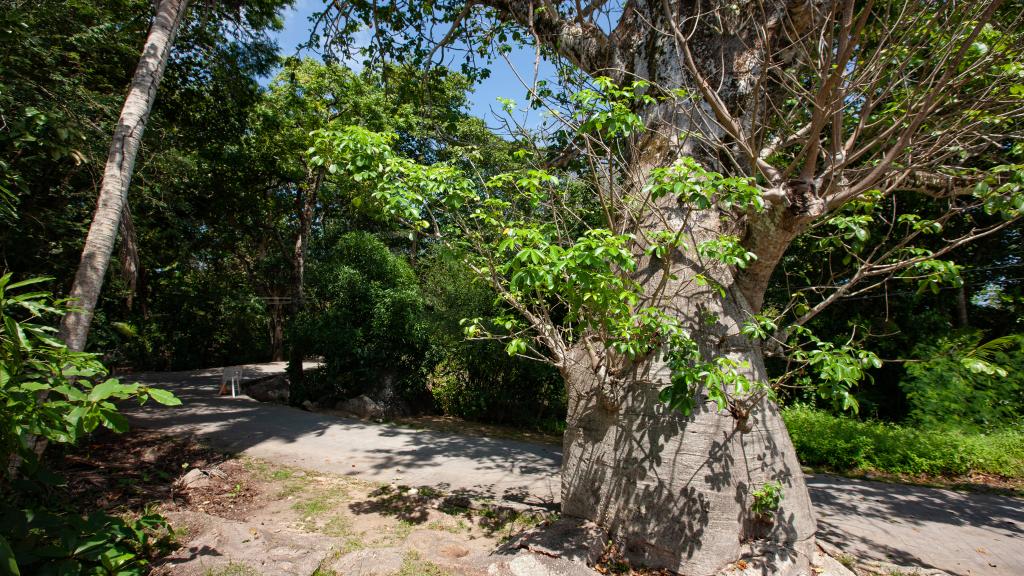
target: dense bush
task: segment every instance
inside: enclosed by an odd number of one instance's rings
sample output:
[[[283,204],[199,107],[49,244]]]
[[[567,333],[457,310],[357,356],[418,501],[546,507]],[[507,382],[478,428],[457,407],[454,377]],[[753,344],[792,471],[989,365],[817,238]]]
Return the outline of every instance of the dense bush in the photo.
[[[333,399],[367,393],[378,398],[395,394],[412,401],[422,386],[419,375],[425,347],[426,337],[423,321],[423,302],[414,273],[404,258],[394,254],[377,238],[366,232],[350,232],[322,242],[315,251],[316,255],[306,277],[306,307],[292,325],[289,337],[308,355],[324,357],[324,367],[319,374],[313,374],[292,390],[292,401]]]
[[[906,376],[899,382],[909,405],[909,422],[925,428],[958,428],[990,430],[1021,424],[1024,417],[1024,351],[1018,338],[999,339],[1003,346],[982,345],[982,334],[976,330],[922,344],[913,349],[913,357],[923,359],[906,363]],[[986,362],[979,351],[987,349]],[[983,362],[977,366],[971,362]]]
[[[324,369],[306,376],[292,391],[293,402],[330,401],[363,393],[385,401],[396,394],[418,412],[434,410],[468,419],[556,430],[565,417],[564,387],[559,373],[544,364],[508,355],[500,341],[466,341],[461,319],[492,314],[496,306],[494,290],[474,279],[474,275],[456,254],[434,249],[418,263],[419,279],[404,257],[393,252],[375,236],[364,232],[352,232],[323,238],[314,251],[315,257],[306,277],[307,307],[293,324],[290,336],[309,355],[324,357]]]
[[[170,270],[151,274],[148,288],[156,297],[143,309],[138,304],[133,311],[113,305],[114,300],[124,300],[120,279],[112,277],[104,298],[107,304],[98,311],[90,336],[90,348],[104,351],[103,361],[109,366],[130,367],[135,370],[180,370],[214,366],[226,366],[267,361],[270,353],[269,330],[269,315],[266,306],[240,276],[220,270]]]
[[[922,429],[874,421],[860,421],[800,405],[785,408],[783,415],[801,462],[811,466],[822,466],[838,472],[862,470],[872,470],[893,473],[948,475],[961,475],[976,472],[1016,478],[1024,477],[1024,430],[1009,430],[988,434],[967,432],[953,429],[939,430]]]
[[[466,340],[461,321],[466,318],[494,316],[497,308],[496,295],[490,287],[475,278],[474,274],[456,253],[437,249],[421,265],[421,282],[428,307],[431,343],[424,366],[429,388],[438,408],[446,414],[469,419],[526,426],[554,432],[564,427],[565,407],[564,383],[558,372],[548,365],[519,357],[509,357],[503,342]]]

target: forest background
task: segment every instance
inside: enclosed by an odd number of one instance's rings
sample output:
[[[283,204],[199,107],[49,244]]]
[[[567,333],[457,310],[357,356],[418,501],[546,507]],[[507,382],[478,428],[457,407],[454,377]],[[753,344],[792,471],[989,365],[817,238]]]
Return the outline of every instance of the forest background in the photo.
[[[459,249],[383,218],[342,181],[325,180],[310,190],[309,135],[338,118],[399,137],[394,148],[421,163],[446,161],[495,174],[516,167],[520,152],[541,150],[554,132],[523,86],[513,87],[507,71],[480,90],[489,100],[495,85],[507,87],[507,99],[486,105],[473,91],[479,70],[422,72],[393,63],[364,68],[359,56],[344,60],[294,57],[276,45],[283,22],[280,3],[264,2],[218,12],[198,4],[190,10],[175,45],[144,139],[113,264],[87,346],[115,371],[175,370],[281,360],[292,350],[325,359],[325,369],[293,383],[292,402],[315,401],[325,406],[363,393],[396,403],[404,413],[436,413],[557,433],[564,427],[565,391],[558,372],[530,359],[510,356],[503,342],[466,340],[463,319],[500,316],[502,308],[492,288],[477,280]],[[844,469],[884,469],[895,472],[1020,474],[1020,462],[997,457],[1024,419],[1024,356],[1021,345],[1024,264],[1020,226],[1012,226],[955,251],[955,273],[941,282],[893,279],[876,290],[840,300],[808,324],[822,341],[868,349],[882,359],[854,390],[856,414],[807,389],[781,395],[791,433],[805,463]],[[46,291],[67,294],[96,201],[96,189],[114,122],[151,18],[149,1],[48,2],[6,2],[0,20],[0,171],[6,210],[0,234],[0,266],[17,279],[50,276]],[[830,230],[814,230],[797,240],[775,272],[765,309],[785,306],[795,290],[821,282],[822,261],[835,269],[851,264],[828,238],[868,243],[884,233],[869,219]],[[306,270],[297,287],[295,242],[312,193]],[[985,349],[997,371],[972,369],[967,360]],[[309,29],[293,10],[289,32]],[[768,363],[775,375],[787,370],[782,360]],[[486,108],[496,111],[486,120],[473,116]],[[300,289],[304,293],[302,309],[293,304]],[[533,53],[513,52],[518,63]],[[541,72],[554,73],[545,59]]]

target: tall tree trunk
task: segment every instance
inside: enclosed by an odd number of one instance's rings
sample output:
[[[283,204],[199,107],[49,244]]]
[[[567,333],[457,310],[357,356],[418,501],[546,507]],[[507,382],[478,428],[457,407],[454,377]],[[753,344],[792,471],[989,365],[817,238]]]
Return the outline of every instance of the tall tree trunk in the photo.
[[[311,170],[304,185],[300,187],[299,193],[296,198],[296,207],[298,226],[293,254],[293,294],[292,319],[297,318],[304,308],[305,304],[304,278],[307,250],[318,193],[323,179],[323,169]],[[305,355],[303,347],[293,340],[289,353],[289,372],[293,384],[301,382],[303,378],[303,371],[302,366]]]
[[[579,343],[561,368],[567,385],[568,409],[562,476],[562,513],[589,519],[608,529],[632,561],[654,568],[666,568],[690,576],[715,575],[730,563],[745,557],[771,575],[806,574],[813,551],[816,523],[800,465],[777,406],[765,399],[757,401],[733,390],[728,393],[739,400],[735,413],[721,409],[701,390],[693,413],[687,417],[659,400],[660,391],[671,384],[672,370],[659,354],[610,377],[607,370],[595,373],[592,352]],[[655,202],[636,224],[644,233],[684,230],[687,244],[664,259],[648,255],[642,243],[635,254],[640,266],[633,278],[643,286],[646,302],[674,316],[697,345],[705,362],[724,357],[736,362],[736,371],[748,380],[765,383],[768,379],[760,344],[742,335],[741,328],[761,306],[769,275],[762,273],[752,282],[732,267],[698,254],[697,245],[727,235],[744,236],[749,225],[741,215],[716,208],[700,210],[669,197]],[[621,181],[638,192],[649,182],[651,170],[684,155],[696,158],[705,166],[719,167],[716,157],[700,142],[671,138],[639,147]],[[784,499],[769,521],[753,512],[754,492],[775,481],[782,484]],[[779,258],[800,227],[797,222],[780,232],[779,219],[792,217],[792,210],[778,214],[774,237],[761,240],[772,245],[771,258]],[[685,114],[662,126],[664,134],[685,134],[693,128]],[[701,133],[710,141],[725,141],[719,125],[700,125]],[[667,117],[656,107],[648,113],[653,117]]]
[[[612,383],[592,369],[586,350],[577,347],[563,369],[569,403],[562,475],[562,510],[565,515],[590,519],[607,529],[632,561],[651,567],[666,568],[690,576],[714,575],[731,562],[746,556],[760,563],[766,574],[796,574],[806,570],[813,549],[815,520],[799,463],[777,406],[767,400],[757,403],[746,418],[737,418],[700,394],[694,413],[688,417],[659,401],[659,391],[670,384],[670,370],[661,357],[645,362],[620,381]],[[689,282],[699,270],[673,269],[678,278],[670,302],[707,359],[724,356],[749,364],[745,376],[763,381],[767,380],[762,355],[758,345],[739,335],[738,329],[750,311],[737,287],[730,286],[724,299],[714,289]],[[772,482],[781,482],[784,495],[781,507],[769,523],[752,512],[753,492]],[[659,273],[652,273],[647,283],[654,285],[661,281]]]
[[[134,166],[145,128],[169,55],[174,38],[187,7],[188,0],[160,0],[159,4],[114,133],[101,183],[97,207],[85,242],[81,259],[70,294],[78,310],[66,315],[62,321],[61,336],[70,349],[80,351],[84,349],[96,304],[101,291],[120,225]]]
[[[715,575],[729,563],[747,557],[767,575],[807,574],[817,525],[795,450],[776,405],[768,400],[751,400],[734,414],[720,409],[702,390],[689,417],[659,401],[659,393],[672,382],[666,359],[654,356],[610,380],[607,372],[594,372],[593,352],[576,346],[563,366],[569,402],[562,479],[562,513],[590,519],[607,528],[633,561],[693,576]],[[742,111],[735,123],[715,112],[708,95],[694,102],[658,103],[641,111],[649,131],[635,144],[622,179],[626,198],[642,198],[652,170],[686,156],[696,158],[705,167],[730,175],[755,175],[754,161],[733,145],[732,132],[748,129],[758,108],[751,101],[762,88],[761,38],[754,32],[757,18],[743,18],[725,35],[714,18],[697,18],[703,3],[640,2],[649,9],[627,10],[612,40],[627,48],[611,59],[628,71],[657,85],[687,87],[692,93],[714,92],[716,106]],[[705,361],[727,356],[748,381],[768,381],[760,345],[741,334],[741,327],[761,307],[771,272],[789,245],[820,209],[811,192],[788,183],[783,190],[789,202],[775,202],[760,216],[723,209],[700,210],[667,196],[641,214],[634,228],[645,233],[683,231],[687,246],[672,254],[669,262],[637,252],[641,265],[634,278],[645,288],[646,303],[675,316],[697,345]],[[744,273],[698,254],[697,245],[724,235],[740,237],[759,259]],[[754,492],[775,481],[782,484],[784,498],[769,522],[753,512]],[[667,14],[678,23],[694,18],[673,37]]]
[[[274,363],[285,360],[284,349],[284,320],[282,304],[278,303],[274,303],[269,306],[271,311],[270,328],[271,354],[271,358]]]
[[[968,305],[968,300],[966,284],[964,282],[957,291],[957,312],[958,326],[961,328],[967,328],[971,325],[969,324]]]

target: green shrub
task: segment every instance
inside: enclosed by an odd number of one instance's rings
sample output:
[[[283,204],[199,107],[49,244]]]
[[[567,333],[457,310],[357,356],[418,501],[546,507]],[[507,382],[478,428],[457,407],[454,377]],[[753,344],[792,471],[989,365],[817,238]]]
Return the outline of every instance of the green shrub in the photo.
[[[530,427],[550,432],[558,432],[564,428],[565,406],[564,384],[559,372],[548,365],[519,357],[510,357],[505,349],[505,343],[491,340],[467,341],[461,321],[465,318],[494,316],[498,306],[495,291],[479,280],[455,251],[435,250],[420,264],[421,283],[428,310],[427,318],[431,339],[424,364],[428,387],[438,408],[446,414],[474,420]]]
[[[51,480],[36,458],[41,441],[56,443],[75,443],[79,438],[101,426],[121,433],[128,425],[114,402],[133,399],[143,402],[153,400],[166,405],[181,404],[170,392],[106,378],[107,371],[94,354],[71,352],[55,335],[56,329],[49,325],[68,311],[67,303],[41,291],[23,291],[25,287],[47,281],[44,277],[14,283],[10,274],[0,277],[0,406],[0,458],[4,467],[0,477],[0,572],[14,574],[147,574],[150,555],[170,541],[169,527],[161,517],[152,515],[129,521],[94,512],[86,517],[53,499]]]
[[[994,429],[1021,424],[1024,416],[1024,350],[1019,337],[1000,339],[1006,344],[1001,347],[989,347],[988,363],[977,356],[983,335],[976,330],[917,346],[912,356],[923,360],[906,363],[906,374],[899,384],[907,397],[910,421],[925,428],[940,428]]]
[[[407,397],[425,389],[419,374],[426,341],[423,319],[423,299],[414,273],[403,257],[394,254],[379,239],[366,232],[351,232],[323,241],[317,248],[306,278],[306,308],[292,323],[290,337],[307,355],[323,356],[324,362],[322,373],[303,380],[301,387],[292,390],[292,401],[300,403],[305,400],[352,396],[362,393],[377,394],[383,381],[392,383],[393,391]]]
[[[799,457],[804,465],[821,466],[837,471],[872,470],[893,473],[947,475],[961,475],[977,472],[1017,478],[1024,477],[1024,431],[1010,430],[988,434],[949,429],[921,429],[874,421],[860,421],[845,417],[835,416],[823,411],[801,405],[784,408],[783,415]]]
[[[134,519],[124,519],[97,512],[82,517],[71,511],[54,512],[45,508],[21,508],[2,503],[0,507],[0,523],[4,527],[0,536],[0,558],[7,562],[3,547],[7,546],[6,552],[16,564],[18,571],[0,572],[26,575],[33,574],[88,575],[95,574],[116,574],[120,576],[141,576],[150,572],[150,560],[155,556],[169,552],[172,547],[174,533],[163,516],[153,514]]]
[[[181,402],[169,392],[137,384],[123,384],[116,379],[107,378],[107,371],[95,354],[70,351],[56,336],[56,330],[46,322],[55,321],[68,310],[66,301],[56,300],[46,292],[19,292],[22,288],[49,280],[40,278],[11,283],[11,273],[0,277],[0,406],[0,459],[6,463],[14,456],[30,460],[36,456],[28,439],[39,438],[56,443],[71,443],[100,426],[119,432],[127,431],[127,421],[118,411],[115,402],[130,399],[146,402],[151,399],[165,405],[177,405]]]

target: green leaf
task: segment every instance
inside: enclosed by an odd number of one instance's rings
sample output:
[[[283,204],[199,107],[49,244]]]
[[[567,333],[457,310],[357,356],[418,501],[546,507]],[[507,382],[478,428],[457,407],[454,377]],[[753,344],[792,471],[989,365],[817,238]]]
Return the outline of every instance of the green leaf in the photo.
[[[48,282],[54,279],[51,277],[34,277],[36,278],[31,278],[10,284],[6,286],[7,291],[26,286],[43,282]]]
[[[181,400],[170,391],[156,388],[150,388],[146,390],[148,394],[154,401],[166,406],[177,406],[182,404]]]
[[[6,539],[0,534],[0,575],[5,576],[20,576],[20,570],[13,551]]]
[[[127,418],[118,412],[115,408],[103,410],[100,415],[103,422],[104,426],[111,430],[120,434],[128,431],[129,425]]]
[[[8,316],[4,316],[4,323],[8,334],[12,339],[17,347],[27,350],[32,350],[30,343],[27,340],[21,326],[12,318]]]
[[[117,379],[109,379],[93,388],[88,395],[88,400],[96,402],[107,399],[108,398],[123,391],[124,387]]]

